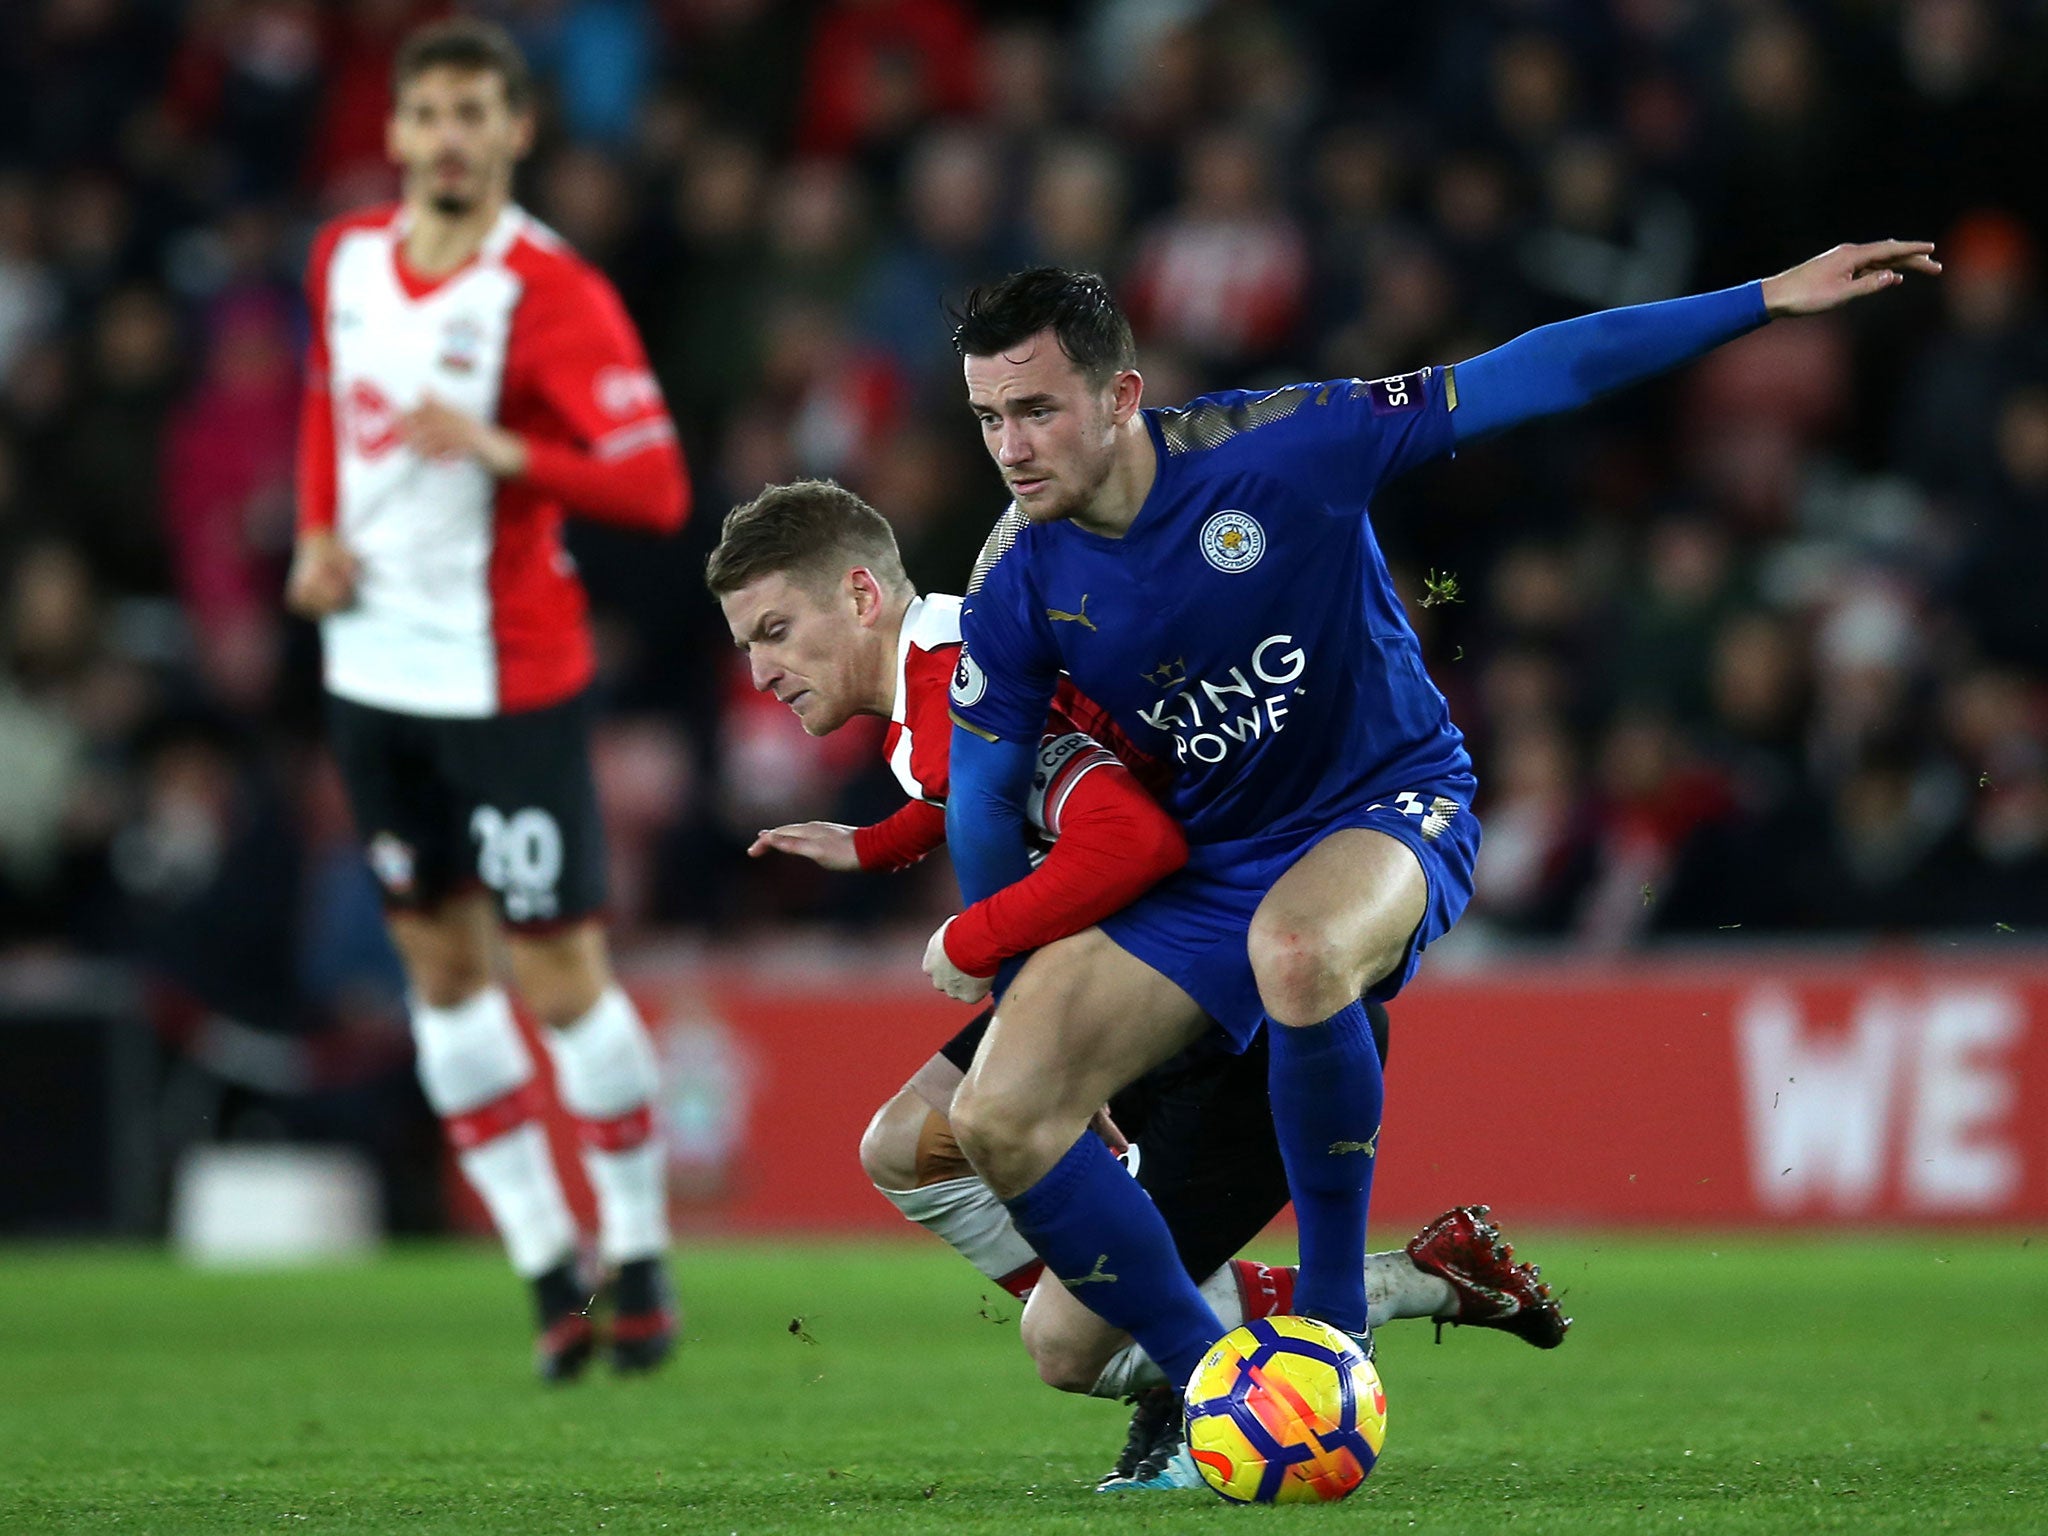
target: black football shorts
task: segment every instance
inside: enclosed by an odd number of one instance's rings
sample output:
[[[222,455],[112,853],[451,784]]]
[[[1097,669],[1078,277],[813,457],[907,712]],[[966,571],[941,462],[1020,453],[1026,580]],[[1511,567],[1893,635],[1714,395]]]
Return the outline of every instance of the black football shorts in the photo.
[[[390,907],[427,911],[452,894],[479,887],[490,891],[506,924],[535,930],[570,923],[600,912],[605,902],[605,847],[589,752],[591,705],[587,693],[546,708],[481,718],[436,718],[386,710],[328,696],[330,743],[345,783],[366,856]]]

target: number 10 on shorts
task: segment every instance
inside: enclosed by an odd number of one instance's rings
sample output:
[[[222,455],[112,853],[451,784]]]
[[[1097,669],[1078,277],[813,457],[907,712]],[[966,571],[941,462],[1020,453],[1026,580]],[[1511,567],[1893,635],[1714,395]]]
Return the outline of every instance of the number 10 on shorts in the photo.
[[[557,885],[563,868],[563,836],[553,815],[536,807],[523,808],[508,816],[493,806],[480,806],[472,815],[469,831],[478,844],[477,874],[484,883],[499,894],[507,918],[515,922],[551,919],[558,911]]]

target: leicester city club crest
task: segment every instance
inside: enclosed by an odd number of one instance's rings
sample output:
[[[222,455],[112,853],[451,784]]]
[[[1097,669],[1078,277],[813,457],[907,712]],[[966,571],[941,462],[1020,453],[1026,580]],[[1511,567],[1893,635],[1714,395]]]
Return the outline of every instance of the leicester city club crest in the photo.
[[[1223,573],[1237,573],[1248,570],[1257,564],[1265,551],[1266,537],[1260,524],[1248,514],[1240,510],[1231,509],[1217,512],[1204,523],[1199,537],[1203,554],[1210,565]]]

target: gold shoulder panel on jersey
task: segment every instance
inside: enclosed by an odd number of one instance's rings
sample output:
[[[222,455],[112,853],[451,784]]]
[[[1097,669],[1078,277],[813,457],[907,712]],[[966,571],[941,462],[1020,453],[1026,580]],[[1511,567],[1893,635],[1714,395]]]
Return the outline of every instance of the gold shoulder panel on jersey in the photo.
[[[974,563],[965,594],[970,596],[978,592],[992,569],[1016,542],[1029,520],[1013,502],[998,519],[989,533]]]
[[[1162,410],[1158,414],[1162,437],[1170,454],[1177,456],[1200,450],[1214,450],[1237,436],[1291,416],[1315,398],[1316,386],[1303,384],[1286,387],[1231,404],[1203,401],[1189,406]]]

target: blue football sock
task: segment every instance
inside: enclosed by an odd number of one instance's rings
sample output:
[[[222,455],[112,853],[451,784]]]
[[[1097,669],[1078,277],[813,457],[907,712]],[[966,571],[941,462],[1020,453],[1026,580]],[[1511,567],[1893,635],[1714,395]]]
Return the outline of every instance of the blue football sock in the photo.
[[[1040,1181],[1006,1203],[1019,1230],[1054,1275],[1067,1283],[1077,1298],[1107,1322],[1132,1334],[1177,1388],[1184,1385],[1209,1347],[1226,1331],[1183,1267],[1169,1230],[1153,1202],[1096,1135],[1086,1131]]]
[[[1298,1223],[1300,1264],[1294,1309],[1351,1332],[1364,1330],[1368,1315],[1363,1273],[1367,1212],[1384,1096],[1382,1071],[1364,1008],[1354,1001],[1320,1024],[1293,1028],[1267,1020],[1270,1042],[1269,1081],[1275,1126]]]

